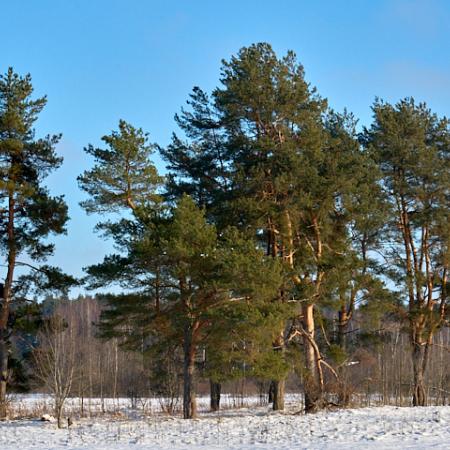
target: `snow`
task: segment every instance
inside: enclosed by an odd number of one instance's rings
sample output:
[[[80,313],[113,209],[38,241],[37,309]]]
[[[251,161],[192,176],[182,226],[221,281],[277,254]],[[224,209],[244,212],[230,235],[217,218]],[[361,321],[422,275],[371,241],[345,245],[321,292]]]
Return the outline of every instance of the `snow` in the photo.
[[[0,423],[0,449],[5,450],[54,450],[59,449],[138,450],[209,450],[229,449],[242,450],[259,449],[263,450],[324,449],[396,449],[400,446],[404,449],[448,449],[450,440],[450,407],[401,408],[392,406],[328,411],[313,415],[296,414],[292,404],[287,413],[272,412],[267,406],[225,410],[217,413],[201,413],[198,419],[189,421],[156,413],[144,417],[131,411],[119,417],[80,419],[69,429],[57,429],[55,424],[28,419],[16,420]],[[37,402],[36,398],[30,398],[28,403]]]

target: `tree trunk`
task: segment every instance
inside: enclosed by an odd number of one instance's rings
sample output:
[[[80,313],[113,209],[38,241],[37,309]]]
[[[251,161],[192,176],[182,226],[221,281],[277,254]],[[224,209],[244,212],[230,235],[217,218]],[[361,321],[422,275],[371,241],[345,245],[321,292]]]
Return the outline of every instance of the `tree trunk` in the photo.
[[[284,410],[285,398],[285,380],[284,378],[280,380],[272,380],[271,382],[269,394],[269,402],[272,402],[272,406],[274,411]],[[282,330],[274,343],[274,351],[282,354],[286,353],[285,352],[284,332]]]
[[[274,391],[275,387],[274,385],[275,381],[272,380],[269,385],[268,396],[268,404],[273,403],[274,399]]]
[[[427,399],[426,398],[426,393],[424,375],[424,361],[426,356],[425,353],[425,344],[418,342],[414,342],[413,345],[412,357],[413,363],[413,406],[426,406]]]
[[[57,422],[57,426],[58,428],[62,428],[62,404],[57,403],[55,410],[56,409]]]
[[[0,330],[0,420],[5,420],[7,415],[6,394],[7,386],[8,364],[8,346],[6,341],[7,339],[5,335],[7,330]]]
[[[347,343],[347,331],[349,323],[347,311],[344,304],[338,314],[338,329],[337,342],[344,355],[346,353]],[[348,387],[347,373],[347,369],[344,365],[338,369],[339,379],[338,400],[338,404],[343,407],[347,406],[350,402],[350,393]]]
[[[212,380],[210,380],[210,407],[211,411],[217,411],[220,409],[221,387],[221,383],[215,382]]]
[[[8,277],[3,294],[4,296],[0,311],[0,420],[5,420],[7,415],[7,404],[6,395],[7,391],[8,371],[9,350],[8,333],[8,326],[10,297],[9,280],[12,276],[11,267],[8,272]]]
[[[7,411],[6,398],[8,371],[9,348],[8,335],[8,323],[12,290],[16,260],[16,247],[15,238],[14,219],[15,201],[14,196],[11,192],[9,193],[7,235],[8,247],[8,265],[5,283],[3,287],[3,297],[0,310],[0,420],[6,419]]]
[[[192,328],[190,324],[185,326],[184,335],[184,365],[183,376],[184,380],[183,403],[183,415],[184,419],[190,419],[195,418],[197,414],[194,381],[195,359],[195,348],[193,344]]]
[[[273,410],[276,411],[284,410],[285,404],[285,381],[284,379],[282,380],[276,380],[272,381],[273,397]]]
[[[303,317],[303,326],[306,334],[303,340],[305,352],[305,357],[306,373],[304,378],[305,410],[306,413],[315,412],[323,408],[323,382],[321,378],[319,356],[315,347],[314,346],[314,318],[313,314],[314,308],[314,304],[307,304],[302,307]]]

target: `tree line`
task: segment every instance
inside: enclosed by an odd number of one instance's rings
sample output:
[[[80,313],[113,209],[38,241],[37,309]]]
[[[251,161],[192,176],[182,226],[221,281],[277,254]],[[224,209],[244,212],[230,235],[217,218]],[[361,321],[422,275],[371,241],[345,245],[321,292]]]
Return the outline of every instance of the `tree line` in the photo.
[[[61,135],[36,139],[33,126],[47,99],[32,100],[31,76],[20,77],[11,69],[0,78],[0,217],[2,253],[6,268],[0,312],[0,417],[6,417],[6,386],[11,379],[14,337],[30,326],[41,330],[33,342],[36,371],[45,380],[45,361],[55,361],[56,342],[43,337],[62,335],[69,323],[44,314],[42,304],[31,301],[44,293],[66,292],[71,286],[82,283],[88,288],[114,292],[97,296],[102,305],[95,333],[106,343],[115,342],[120,348],[143,355],[150,377],[159,373],[158,382],[182,381],[184,418],[196,417],[196,387],[199,376],[210,380],[212,409],[218,408],[222,383],[247,377],[266,382],[274,411],[284,409],[286,379],[294,372],[301,382],[305,412],[316,412],[331,405],[345,406],[352,400],[349,379],[357,351],[383,339],[393,327],[408,340],[412,405],[427,405],[429,363],[448,320],[448,277],[450,233],[450,130],[448,118],[436,116],[425,104],[406,97],[394,105],[377,98],[372,105],[373,122],[358,132],[356,118],[348,112],[335,112],[305,78],[304,70],[292,51],[279,58],[267,43],[246,46],[222,64],[218,87],[209,93],[196,86],[175,120],[178,130],[165,147],[150,143],[148,134],[121,119],[117,129],[102,138],[102,147],[86,146],[85,151],[94,159],[94,166],[78,177],[79,186],[87,195],[82,208],[103,218],[95,230],[114,243],[116,252],[86,269],[86,277],[81,281],[44,262],[54,249],[48,237],[66,232],[67,207],[62,197],[52,197],[44,185],[45,177],[63,162],[54,151]],[[152,158],[157,151],[167,163],[167,175],[159,174]],[[448,364],[448,355],[440,362]]]

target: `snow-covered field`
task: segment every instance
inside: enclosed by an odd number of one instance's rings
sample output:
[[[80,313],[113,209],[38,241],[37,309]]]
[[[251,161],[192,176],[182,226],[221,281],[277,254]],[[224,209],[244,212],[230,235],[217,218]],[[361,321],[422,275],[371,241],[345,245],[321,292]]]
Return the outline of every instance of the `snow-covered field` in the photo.
[[[0,450],[25,450],[29,449],[46,450],[60,449],[141,450],[167,449],[174,450],[184,449],[195,450],[234,449],[239,450],[262,449],[399,449],[446,449],[450,448],[450,407],[405,408],[391,407],[380,407],[330,411],[312,415],[294,414],[294,408],[285,413],[273,413],[266,407],[253,406],[249,408],[230,409],[215,413],[202,413],[197,420],[189,421],[157,414],[143,418],[138,415],[119,418],[97,418],[79,420],[71,428],[58,430],[55,424],[28,419],[17,420],[0,423]]]

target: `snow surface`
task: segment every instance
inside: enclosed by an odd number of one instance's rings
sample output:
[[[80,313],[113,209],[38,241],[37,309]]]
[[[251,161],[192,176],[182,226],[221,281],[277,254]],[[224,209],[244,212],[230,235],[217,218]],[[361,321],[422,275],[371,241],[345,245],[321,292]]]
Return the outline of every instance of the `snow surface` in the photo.
[[[53,409],[53,401],[50,395],[46,394],[12,394],[10,401],[10,408],[14,417],[28,415],[31,413],[39,411],[52,413]],[[101,413],[102,409],[102,403],[106,412],[111,413],[119,411],[129,414],[132,410],[132,400],[128,397],[114,398],[84,398],[84,412]],[[261,399],[257,396],[246,396],[227,394],[221,394],[221,406],[225,409],[234,409],[244,407],[254,407],[261,406]],[[144,414],[157,414],[162,412],[162,406],[165,402],[165,399],[155,398],[140,397],[135,399],[136,406],[136,410]],[[76,397],[74,398],[68,398],[65,402],[65,410],[69,412],[73,411],[75,415],[80,411],[81,403],[81,399]],[[286,396],[286,405],[293,407],[298,407],[301,403],[303,398],[303,394],[288,393]],[[198,396],[197,399],[197,404],[199,412],[205,412],[209,410],[209,397]],[[177,410],[181,413],[182,400],[180,397],[175,404]]]
[[[58,449],[141,450],[207,450],[229,449],[242,450],[259,449],[263,450],[276,449],[284,450],[303,449],[399,449],[450,449],[450,407],[428,407],[422,408],[378,407],[332,411],[311,415],[295,414],[293,409],[286,413],[273,412],[267,407],[253,407],[222,411],[218,413],[202,413],[199,419],[188,421],[155,413],[147,418],[136,418],[108,419],[99,417],[79,420],[70,429],[57,429],[55,424],[33,420],[17,420],[0,423],[0,450],[54,450]]]

